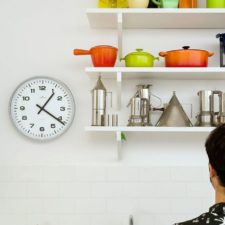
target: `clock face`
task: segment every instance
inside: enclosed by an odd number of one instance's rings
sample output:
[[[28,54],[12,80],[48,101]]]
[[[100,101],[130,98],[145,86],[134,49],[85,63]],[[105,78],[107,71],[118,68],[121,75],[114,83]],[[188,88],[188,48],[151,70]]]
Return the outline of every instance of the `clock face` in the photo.
[[[75,107],[74,100],[72,94],[65,84],[51,78],[43,77],[36,77],[26,81],[19,86],[14,93],[11,99],[10,111],[11,117],[13,123],[20,132],[24,135],[30,138],[38,140],[47,140],[55,138],[59,136],[65,132],[73,122],[74,115],[75,111]]]

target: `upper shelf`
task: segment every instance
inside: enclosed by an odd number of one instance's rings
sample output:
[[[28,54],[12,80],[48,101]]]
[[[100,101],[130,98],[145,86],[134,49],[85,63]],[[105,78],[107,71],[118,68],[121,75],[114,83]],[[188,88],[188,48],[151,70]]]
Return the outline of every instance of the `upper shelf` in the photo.
[[[92,9],[87,9],[86,13],[88,17],[91,28],[106,28],[113,29],[117,28],[118,24],[118,15],[122,15],[124,29],[156,29],[175,28],[193,29],[197,28],[206,29],[218,29],[225,28],[225,9],[208,9],[204,8],[192,9],[103,9],[96,8]]]
[[[89,67],[84,70],[90,75],[88,76],[95,78],[101,73],[104,78],[115,79],[117,78],[117,73],[122,73],[122,79],[126,79],[147,78],[163,80],[219,80],[225,80],[225,68],[217,67],[194,68],[188,67],[190,68],[176,68],[160,67],[140,68],[142,67],[137,68],[119,67],[108,68],[94,67]]]

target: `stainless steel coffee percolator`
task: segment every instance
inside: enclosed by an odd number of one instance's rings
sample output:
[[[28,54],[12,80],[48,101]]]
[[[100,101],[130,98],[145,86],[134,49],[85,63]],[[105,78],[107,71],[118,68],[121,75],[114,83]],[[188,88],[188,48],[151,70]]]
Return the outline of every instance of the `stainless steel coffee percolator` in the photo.
[[[151,121],[151,117],[150,113],[151,107],[151,94],[150,89],[152,85],[148,84],[146,85],[137,85],[137,90],[134,96],[131,98],[129,103],[128,106],[131,106],[131,112],[128,126],[152,126]]]
[[[101,77],[99,76],[97,83],[93,90],[91,91],[92,95],[92,126],[105,126],[106,124],[106,103],[107,91],[101,80]],[[112,102],[111,103],[112,105]]]

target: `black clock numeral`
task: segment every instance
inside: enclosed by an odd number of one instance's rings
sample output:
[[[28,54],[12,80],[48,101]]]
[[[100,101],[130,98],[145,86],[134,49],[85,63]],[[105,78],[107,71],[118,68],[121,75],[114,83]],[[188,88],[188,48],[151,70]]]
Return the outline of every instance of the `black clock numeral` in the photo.
[[[34,127],[34,123],[30,123],[30,128],[33,128]]]
[[[22,116],[22,120],[27,120],[27,116]]]
[[[20,106],[20,110],[23,111],[25,110],[25,107],[24,106]]]
[[[30,99],[30,97],[28,96],[23,96],[23,101],[29,101]]]
[[[39,86],[39,90],[44,91],[46,90],[46,86]]]
[[[65,111],[65,107],[60,107],[60,111]]]
[[[45,128],[44,127],[40,127],[40,131],[43,132],[45,131]]]
[[[58,96],[57,99],[58,101],[62,101],[62,96]]]
[[[61,122],[62,120],[62,116],[59,116],[58,118]]]
[[[55,124],[51,124],[51,128],[53,129],[57,127],[56,126]]]
[[[35,89],[31,89],[31,93],[35,93]]]

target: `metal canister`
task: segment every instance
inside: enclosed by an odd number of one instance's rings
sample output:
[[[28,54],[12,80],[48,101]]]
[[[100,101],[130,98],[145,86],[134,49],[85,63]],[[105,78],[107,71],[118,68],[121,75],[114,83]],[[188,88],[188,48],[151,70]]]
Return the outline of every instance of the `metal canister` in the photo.
[[[105,126],[106,122],[106,97],[107,93],[106,89],[103,84],[101,80],[101,77],[99,76],[97,83],[95,87],[91,92],[92,92],[92,126]]]

